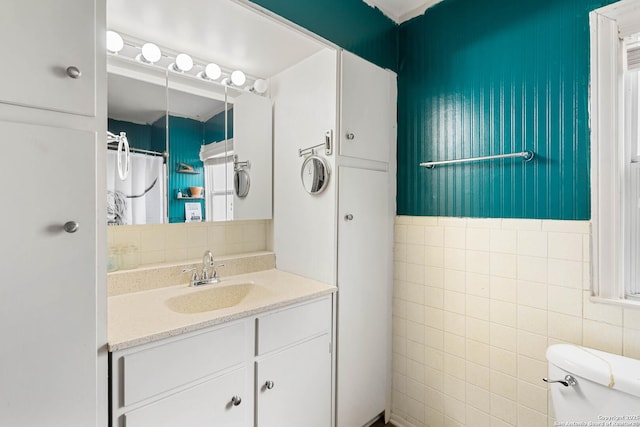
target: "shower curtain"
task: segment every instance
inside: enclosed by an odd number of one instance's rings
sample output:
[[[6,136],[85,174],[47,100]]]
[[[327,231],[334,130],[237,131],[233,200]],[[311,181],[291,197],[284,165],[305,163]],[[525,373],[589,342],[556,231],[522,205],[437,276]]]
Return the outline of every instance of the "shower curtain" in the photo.
[[[165,169],[162,157],[136,153],[131,153],[130,173],[126,180],[122,181],[118,176],[116,151],[108,150],[107,155],[107,225],[163,224],[165,208]]]

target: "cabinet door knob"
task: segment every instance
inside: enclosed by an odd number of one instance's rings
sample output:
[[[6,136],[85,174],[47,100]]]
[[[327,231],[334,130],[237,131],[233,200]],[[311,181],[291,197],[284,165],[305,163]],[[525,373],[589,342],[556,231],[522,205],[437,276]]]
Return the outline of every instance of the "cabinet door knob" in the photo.
[[[70,66],[66,68],[66,72],[67,76],[71,78],[76,79],[80,78],[82,74],[79,68],[75,66]]]
[[[352,221],[354,218],[352,214],[347,214],[344,216],[344,220],[347,221]]]
[[[265,385],[266,389],[270,390],[274,388],[274,382],[271,380],[269,380],[265,382]]]
[[[350,132],[346,134],[346,139],[349,140],[354,140],[355,138],[355,134]]]
[[[234,406],[239,406],[241,404],[242,400],[240,396],[233,396],[231,400],[231,402],[233,405]]]
[[[67,221],[63,226],[64,231],[65,231],[68,233],[74,233],[78,230],[79,226],[79,224],[75,221]]]

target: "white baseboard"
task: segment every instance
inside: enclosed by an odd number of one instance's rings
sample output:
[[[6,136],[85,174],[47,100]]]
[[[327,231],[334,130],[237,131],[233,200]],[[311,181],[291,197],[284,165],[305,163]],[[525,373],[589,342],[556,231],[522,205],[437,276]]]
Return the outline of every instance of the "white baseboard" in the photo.
[[[390,417],[390,421],[394,426],[399,427],[416,427],[416,426],[400,417],[395,414],[392,413]]]

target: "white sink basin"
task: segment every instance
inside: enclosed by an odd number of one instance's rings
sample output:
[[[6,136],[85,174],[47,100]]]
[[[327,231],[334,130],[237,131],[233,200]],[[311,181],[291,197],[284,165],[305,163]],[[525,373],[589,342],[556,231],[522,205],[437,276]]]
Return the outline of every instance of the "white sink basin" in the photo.
[[[251,282],[247,283],[206,285],[204,289],[193,290],[191,293],[170,298],[166,302],[167,306],[172,310],[179,313],[188,314],[207,312],[232,307],[241,303],[247,296],[258,293],[263,294],[268,291],[261,286]]]

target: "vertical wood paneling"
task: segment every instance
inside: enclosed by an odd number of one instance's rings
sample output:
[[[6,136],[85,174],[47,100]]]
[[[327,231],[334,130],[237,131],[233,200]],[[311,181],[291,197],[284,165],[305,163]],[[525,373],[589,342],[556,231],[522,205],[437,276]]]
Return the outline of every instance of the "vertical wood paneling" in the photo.
[[[606,4],[608,0],[546,0],[531,2],[516,2],[505,0],[446,0],[423,15],[399,26],[398,214],[481,217],[574,219],[589,219],[590,213],[588,101],[589,67],[589,11]],[[524,164],[519,160],[504,160],[427,169],[417,166],[422,161],[498,154],[527,150],[534,150],[538,156],[531,164]]]

